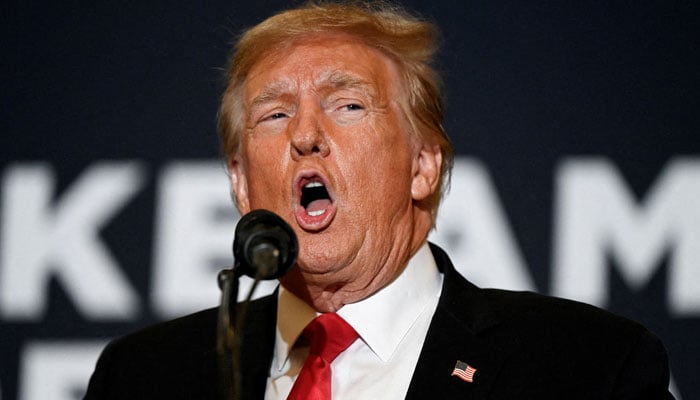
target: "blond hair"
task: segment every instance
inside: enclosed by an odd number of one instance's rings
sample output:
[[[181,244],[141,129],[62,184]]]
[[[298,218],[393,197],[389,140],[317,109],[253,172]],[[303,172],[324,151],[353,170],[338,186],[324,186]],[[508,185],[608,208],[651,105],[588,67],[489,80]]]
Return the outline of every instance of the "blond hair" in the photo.
[[[438,42],[438,29],[432,24],[410,15],[398,7],[384,3],[323,3],[310,3],[310,4],[276,14],[243,33],[236,44],[227,71],[227,85],[220,107],[218,124],[225,158],[230,159],[238,152],[245,119],[242,101],[242,88],[248,74],[255,64],[273,51],[288,46],[305,37],[328,33],[343,33],[358,39],[363,44],[378,50],[395,62],[399,69],[408,100],[406,112],[414,133],[421,142],[440,147],[442,154],[441,175],[437,191],[425,201],[425,205],[431,212],[434,221],[440,200],[449,185],[449,179],[453,161],[453,148],[442,125],[443,109],[439,88],[440,80],[432,65]]]

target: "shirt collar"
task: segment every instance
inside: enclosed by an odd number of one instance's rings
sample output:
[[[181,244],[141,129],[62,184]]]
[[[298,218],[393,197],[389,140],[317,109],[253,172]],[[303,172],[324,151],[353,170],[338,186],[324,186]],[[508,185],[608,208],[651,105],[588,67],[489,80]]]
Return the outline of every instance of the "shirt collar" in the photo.
[[[371,296],[359,302],[345,305],[338,312],[358,333],[362,339],[377,356],[384,362],[388,361],[401,341],[433,298],[439,296],[442,278],[426,241],[409,261],[404,271],[390,284]],[[275,345],[276,360],[273,365],[282,370],[294,344],[306,325],[319,314],[314,309],[290,292],[280,287],[278,298],[277,331]]]
[[[385,362],[389,360],[401,341],[433,298],[438,297],[441,289],[442,278],[426,241],[410,260],[406,268],[396,280],[386,287],[369,297],[359,302],[345,305],[338,312],[358,333],[363,340],[380,359]]]
[[[273,367],[277,367],[278,371],[282,370],[289,356],[289,353],[303,330],[309,322],[315,318],[318,314],[314,309],[302,300],[280,285],[278,297],[277,322],[275,345],[275,360],[273,360]]]

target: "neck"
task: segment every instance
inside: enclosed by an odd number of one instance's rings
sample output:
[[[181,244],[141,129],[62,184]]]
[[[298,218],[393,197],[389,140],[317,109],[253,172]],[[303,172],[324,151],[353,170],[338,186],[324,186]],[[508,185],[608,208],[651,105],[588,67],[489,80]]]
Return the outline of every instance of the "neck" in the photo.
[[[319,312],[336,312],[346,304],[354,303],[369,297],[395,280],[404,270],[409,261],[425,241],[431,226],[431,220],[428,213],[427,218],[417,218],[411,232],[405,233],[403,242],[393,235],[396,239],[395,244],[386,254],[380,254],[370,261],[376,265],[368,268],[364,265],[350,266],[322,274],[304,274],[300,268],[294,268],[280,280],[282,285]],[[377,271],[371,273],[365,271]]]

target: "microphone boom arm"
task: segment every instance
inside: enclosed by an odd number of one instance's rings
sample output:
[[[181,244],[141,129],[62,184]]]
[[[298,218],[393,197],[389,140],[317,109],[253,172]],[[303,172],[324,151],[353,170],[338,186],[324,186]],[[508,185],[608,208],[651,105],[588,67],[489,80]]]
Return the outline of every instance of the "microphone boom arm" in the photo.
[[[233,367],[236,330],[234,326],[236,319],[236,309],[235,305],[238,293],[239,283],[238,277],[235,276],[233,269],[227,269],[219,272],[218,277],[218,284],[222,292],[221,297],[221,302],[218,310],[217,327],[217,349],[219,368],[219,381],[221,384],[221,392],[224,399],[231,400],[239,396],[235,393],[240,393],[239,386],[240,382],[234,375]]]
[[[235,261],[234,268],[221,271],[218,276],[218,283],[222,292],[217,324],[217,348],[222,396],[226,400],[239,400],[241,395],[242,379],[240,361],[240,355],[242,340],[242,330],[246,317],[248,306],[259,281],[280,278],[295,264],[298,253],[298,244],[296,236],[291,228],[283,219],[271,212],[264,210],[255,210],[242,217],[236,227],[233,248]],[[244,274],[253,278],[254,280],[245,300],[237,307],[239,279]]]

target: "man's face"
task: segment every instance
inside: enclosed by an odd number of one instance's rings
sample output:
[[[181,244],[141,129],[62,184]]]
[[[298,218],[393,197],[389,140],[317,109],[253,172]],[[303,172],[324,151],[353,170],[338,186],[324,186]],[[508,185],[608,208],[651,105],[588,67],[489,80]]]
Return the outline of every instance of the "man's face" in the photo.
[[[346,284],[366,287],[378,279],[392,280],[428,233],[430,222],[418,221],[414,200],[422,200],[435,190],[434,179],[424,175],[439,174],[439,167],[425,157],[435,157],[432,150],[419,144],[410,133],[410,125],[401,105],[405,98],[395,64],[377,51],[344,36],[333,36],[322,39],[308,39],[262,59],[252,69],[243,87],[243,103],[245,111],[245,130],[241,139],[240,153],[231,161],[232,181],[240,211],[244,214],[253,209],[264,208],[277,213],[290,224],[298,236],[300,248],[298,267],[288,280],[303,281],[304,285],[334,283],[328,290],[333,291]],[[291,287],[300,283],[282,281]]]

